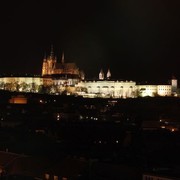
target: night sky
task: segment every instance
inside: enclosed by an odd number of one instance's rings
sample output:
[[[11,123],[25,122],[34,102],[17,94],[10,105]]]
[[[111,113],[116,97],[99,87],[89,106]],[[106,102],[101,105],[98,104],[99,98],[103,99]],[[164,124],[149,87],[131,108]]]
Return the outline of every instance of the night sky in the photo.
[[[0,74],[6,73],[37,74],[41,74],[42,61],[45,53],[48,54],[50,50],[51,44],[53,44],[55,53],[60,61],[61,54],[64,50],[65,56],[65,60],[69,62],[75,62],[79,68],[84,70],[86,77],[96,78],[101,68],[106,72],[109,67],[113,78],[142,81],[156,80],[165,81],[171,78],[172,74],[180,80],[180,0],[113,0],[109,1],[87,0],[40,1],[25,1],[24,2],[10,1],[1,2],[0,11],[1,32],[0,33],[1,48],[0,63]]]

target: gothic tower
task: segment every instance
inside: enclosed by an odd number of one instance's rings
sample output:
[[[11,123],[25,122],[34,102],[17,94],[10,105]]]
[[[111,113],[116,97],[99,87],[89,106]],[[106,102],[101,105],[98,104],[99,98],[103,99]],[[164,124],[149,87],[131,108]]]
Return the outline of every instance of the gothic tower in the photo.
[[[42,71],[42,76],[46,74],[47,74],[47,62],[46,55],[45,55],[43,60]]]
[[[50,57],[49,55],[46,59],[46,56],[44,57],[42,69],[42,76],[46,75],[50,75],[53,74],[56,67],[57,59],[54,55],[53,46],[51,46],[51,48]]]

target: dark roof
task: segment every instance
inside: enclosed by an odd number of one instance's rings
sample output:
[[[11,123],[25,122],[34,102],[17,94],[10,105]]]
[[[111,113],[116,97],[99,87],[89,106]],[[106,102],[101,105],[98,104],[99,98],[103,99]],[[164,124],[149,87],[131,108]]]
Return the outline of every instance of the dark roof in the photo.
[[[143,81],[135,83],[138,85],[171,85],[170,79],[169,81],[161,81],[155,80],[153,81]]]
[[[53,74],[52,73],[51,78],[55,79],[58,78],[56,79],[63,78],[68,79],[66,78],[72,79],[70,78],[75,79],[80,77],[76,74]]]
[[[79,159],[71,158],[58,158],[58,159],[51,157],[36,157],[17,154],[13,153],[5,152],[0,151],[0,166],[5,170],[8,175],[17,175],[33,177],[43,177],[45,173],[47,173],[60,176],[71,177],[76,177],[85,169],[87,165],[87,161]]]
[[[17,158],[21,157],[23,156],[18,154],[6,152],[0,151],[0,166],[2,167],[6,167],[10,164]]]
[[[50,168],[49,168],[47,173],[58,175],[60,175],[66,177],[77,177],[78,175],[79,174],[85,169],[87,165],[87,161],[78,159],[67,158],[63,160],[58,162],[55,164]]]
[[[30,77],[37,78],[41,77],[41,75],[29,74],[1,74],[0,77]]]
[[[75,63],[57,63],[56,66],[57,69],[77,69],[77,67]]]

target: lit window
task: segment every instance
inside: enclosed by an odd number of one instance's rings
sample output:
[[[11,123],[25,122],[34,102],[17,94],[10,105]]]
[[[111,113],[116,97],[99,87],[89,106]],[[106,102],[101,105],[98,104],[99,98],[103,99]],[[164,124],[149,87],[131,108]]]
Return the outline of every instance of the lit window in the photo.
[[[45,176],[45,180],[49,180],[50,179],[50,175],[46,173]]]
[[[54,175],[54,180],[58,180],[58,176]]]
[[[68,180],[68,178],[64,177],[62,177],[62,180]]]

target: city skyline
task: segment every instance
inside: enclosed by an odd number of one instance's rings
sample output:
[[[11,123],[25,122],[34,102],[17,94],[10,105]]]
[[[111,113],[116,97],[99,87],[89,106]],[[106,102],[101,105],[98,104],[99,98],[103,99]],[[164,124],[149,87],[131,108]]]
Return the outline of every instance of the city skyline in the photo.
[[[76,63],[80,69],[83,69],[86,75],[92,78],[97,77],[100,69],[110,69],[112,74],[112,78],[128,79],[133,80],[149,80],[153,79],[161,81],[164,79],[170,79],[173,73],[178,79],[180,76],[179,68],[180,64],[179,45],[179,29],[179,1],[167,2],[162,1],[154,2],[142,2],[139,0],[135,2],[132,1],[122,2],[117,1],[100,3],[92,1],[91,2],[75,1],[63,2],[59,5],[55,2],[47,3],[33,2],[29,3],[11,2],[13,4],[3,3],[1,14],[2,21],[1,44],[1,62],[0,73],[16,73],[41,74],[41,70],[44,54],[49,52],[51,44],[53,44],[55,53],[59,60],[63,51],[65,54],[65,60]]]

